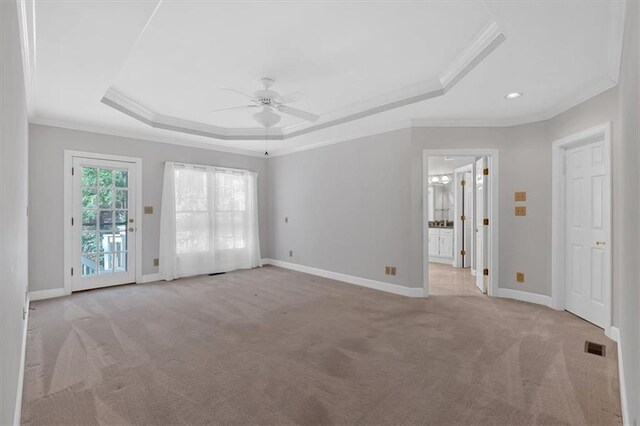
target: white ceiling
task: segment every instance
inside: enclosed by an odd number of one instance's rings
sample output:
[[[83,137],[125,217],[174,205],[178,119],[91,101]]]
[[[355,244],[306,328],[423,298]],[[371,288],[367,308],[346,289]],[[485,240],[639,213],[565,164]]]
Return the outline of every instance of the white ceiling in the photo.
[[[251,93],[258,89],[261,76],[276,79],[273,89],[283,94],[302,90],[309,97],[293,106],[322,115],[319,123],[328,127],[321,129],[287,116],[272,133],[289,139],[271,142],[273,151],[284,151],[405,125],[506,125],[546,119],[616,84],[620,53],[623,7],[616,1],[494,2],[470,1],[430,2],[328,2],[306,1],[291,2],[105,1],[23,1],[23,24],[28,39],[31,121],[176,142],[261,152],[265,143],[246,139],[262,134],[247,111],[211,113],[213,109],[246,104],[242,96],[218,90],[225,87]],[[180,128],[200,129],[202,134],[233,134],[241,140],[224,140],[155,128],[101,102],[113,92],[132,110]],[[421,101],[386,110],[393,102],[422,94]],[[522,90],[526,96],[510,101],[504,99],[505,93]],[[361,118],[348,117],[365,110]],[[293,137],[297,130],[310,132]]]

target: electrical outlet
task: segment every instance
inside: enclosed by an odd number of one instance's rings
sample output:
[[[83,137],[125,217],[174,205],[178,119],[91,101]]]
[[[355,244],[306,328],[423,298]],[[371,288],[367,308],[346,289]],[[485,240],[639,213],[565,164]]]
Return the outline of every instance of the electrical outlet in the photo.
[[[526,208],[525,206],[516,206],[515,209],[515,216],[526,216],[527,213]]]
[[[390,269],[392,270],[390,272],[392,273],[389,275],[395,276],[396,274],[396,267],[394,266],[393,265]]]
[[[522,202],[526,201],[526,192],[522,191],[518,192],[515,192],[514,199],[517,202]]]
[[[522,272],[517,272],[516,275],[516,281],[520,283],[524,283],[525,279],[525,274]]]
[[[289,257],[293,257],[293,252],[291,249],[289,252]]]
[[[385,266],[385,275],[390,275],[390,269],[392,269],[388,266]]]
[[[144,214],[153,214],[153,206],[144,206]]]
[[[154,258],[153,261],[153,266],[159,266],[159,258]]]

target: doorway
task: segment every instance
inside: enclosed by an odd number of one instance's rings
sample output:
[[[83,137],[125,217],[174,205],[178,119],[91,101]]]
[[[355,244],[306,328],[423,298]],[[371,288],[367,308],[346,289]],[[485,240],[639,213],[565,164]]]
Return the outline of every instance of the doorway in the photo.
[[[471,150],[423,150],[423,275],[425,295],[478,295],[482,293],[498,296],[497,227],[491,227],[488,223],[497,223],[498,207],[498,150]],[[491,275],[491,269],[497,273]]]
[[[567,310],[604,329],[608,336],[611,326],[611,201],[610,124],[606,123],[557,141],[553,145],[553,184],[552,261],[552,302],[554,308]]]
[[[140,159],[85,153],[65,152],[65,163],[71,167],[65,169],[68,173],[65,189],[65,221],[67,226],[65,230],[65,262],[68,271],[65,281],[65,293],[136,282],[140,272],[140,242],[137,236],[140,231]]]

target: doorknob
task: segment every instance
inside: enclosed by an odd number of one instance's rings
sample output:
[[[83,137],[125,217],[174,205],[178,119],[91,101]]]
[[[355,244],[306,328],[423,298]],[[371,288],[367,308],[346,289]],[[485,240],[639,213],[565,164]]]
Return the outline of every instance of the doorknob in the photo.
[[[604,241],[596,241],[596,245],[604,245],[607,243]]]
[[[131,227],[129,228],[129,232],[134,232],[135,230],[135,228]]]

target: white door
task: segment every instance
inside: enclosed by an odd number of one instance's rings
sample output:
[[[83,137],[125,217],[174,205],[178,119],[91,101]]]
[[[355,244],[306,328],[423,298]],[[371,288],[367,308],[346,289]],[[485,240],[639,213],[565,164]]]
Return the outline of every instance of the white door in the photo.
[[[464,225],[464,245],[463,249],[465,250],[464,262],[463,267],[468,268],[471,266],[471,259],[474,253],[472,246],[473,234],[473,219],[475,215],[473,209],[473,190],[474,186],[472,183],[472,173],[468,172],[465,173],[464,200],[464,214],[465,218]]]
[[[135,180],[136,176],[135,163],[74,157],[73,161],[72,218],[72,272],[71,281],[72,291],[82,290],[135,282],[136,208]]]
[[[481,292],[487,293],[486,277],[483,270],[487,267],[487,226],[485,226],[483,220],[488,217],[487,210],[487,197],[488,191],[487,184],[488,180],[484,172],[487,167],[487,160],[485,156],[476,161],[475,174],[475,208],[476,237],[475,254],[476,260],[475,264],[476,272],[476,285]]]
[[[571,312],[601,327],[605,327],[605,292],[609,284],[607,268],[610,244],[604,239],[607,232],[609,210],[607,204],[609,196],[606,178],[605,148],[602,141],[566,150],[565,192],[566,208],[565,212],[566,246],[565,250],[566,298],[566,309]]]

